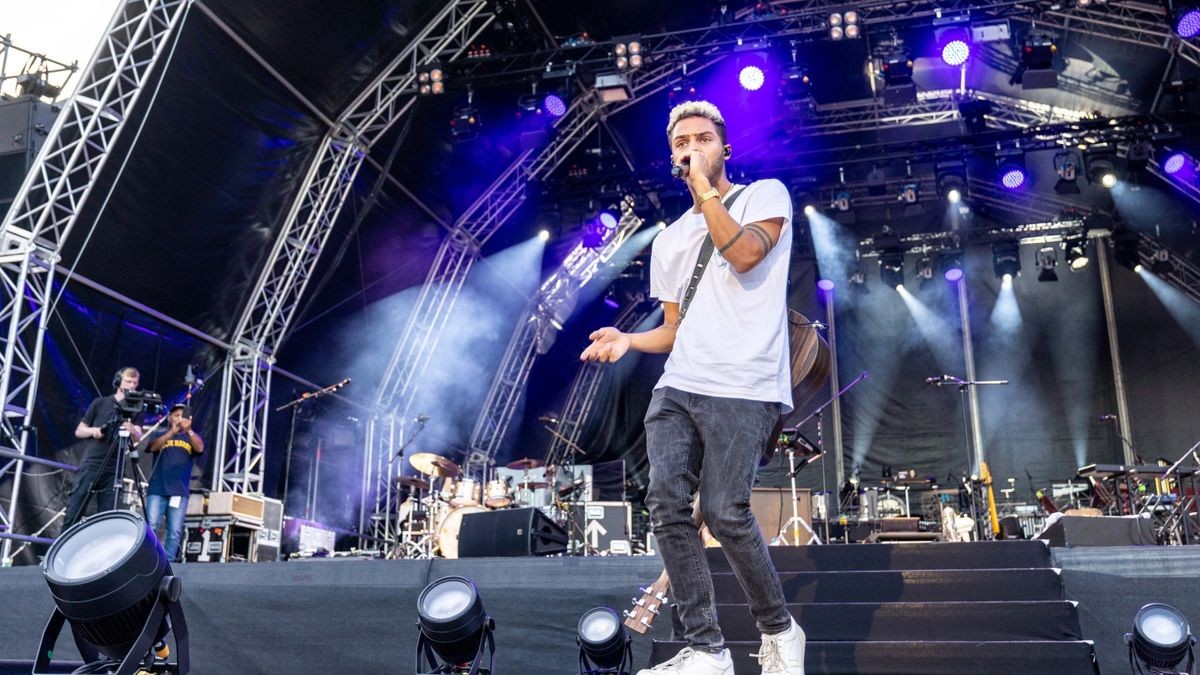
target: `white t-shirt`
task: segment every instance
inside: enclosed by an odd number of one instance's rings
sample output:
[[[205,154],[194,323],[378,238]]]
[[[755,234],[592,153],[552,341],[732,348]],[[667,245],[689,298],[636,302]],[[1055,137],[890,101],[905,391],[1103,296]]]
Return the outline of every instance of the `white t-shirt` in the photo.
[[[792,409],[786,311],[786,294],[792,237],[792,203],[788,190],[778,179],[755,181],[742,192],[729,211],[740,225],[781,217],[785,220],[778,243],[754,268],[744,274],[736,272],[715,250],[681,324],[663,374],[655,388],[668,386],[689,392],[710,396],[781,402],[783,414]],[[661,301],[681,304],[708,229],[703,215],[689,209],[654,240],[652,248],[650,283],[651,295]]]

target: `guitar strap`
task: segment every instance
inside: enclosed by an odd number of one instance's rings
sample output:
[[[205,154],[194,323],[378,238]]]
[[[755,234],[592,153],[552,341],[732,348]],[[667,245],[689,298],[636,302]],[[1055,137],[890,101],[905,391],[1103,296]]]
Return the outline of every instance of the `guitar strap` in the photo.
[[[711,234],[707,234],[701,247],[691,280],[680,305],[679,316],[679,322],[681,323],[692,300],[714,250],[715,246]],[[727,212],[747,186],[742,186],[728,195],[723,202]]]

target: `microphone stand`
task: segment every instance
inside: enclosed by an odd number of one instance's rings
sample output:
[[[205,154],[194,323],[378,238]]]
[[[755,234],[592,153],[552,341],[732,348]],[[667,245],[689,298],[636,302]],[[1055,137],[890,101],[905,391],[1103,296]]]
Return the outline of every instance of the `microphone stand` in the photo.
[[[957,386],[960,394],[967,453],[968,453],[967,472],[968,478],[973,478],[972,469],[974,458],[970,424],[968,394],[970,386],[1009,385],[1009,380],[965,380],[951,375],[942,375],[938,377],[927,378],[925,382],[940,388],[944,386]],[[975,521],[978,532],[986,531],[991,532],[990,528],[982,528],[979,522],[975,485],[973,480],[971,481],[970,498],[971,517]]]
[[[859,376],[845,386],[831,398],[820,406],[793,427],[798,429],[809,420],[816,417],[817,421],[817,439],[816,449],[819,453],[824,454],[822,427],[822,413],[824,409],[839,399],[852,388],[868,377],[868,371],[863,371]],[[829,523],[830,515],[830,494],[827,483],[827,472],[822,470],[822,488],[826,502],[825,507],[824,530],[824,542],[830,541]],[[795,510],[795,475],[800,470],[793,466],[791,470],[793,511]],[[837,462],[845,461],[843,457],[838,457]],[[840,497],[839,499],[839,513],[840,511]]]
[[[304,392],[297,398],[276,408],[276,412],[291,408],[291,416],[288,440],[286,448],[284,478],[281,499],[286,511],[286,502],[288,493],[290,474],[290,466],[294,445],[294,437],[296,426],[298,409],[301,404],[309,400],[313,400],[335,392],[350,382],[350,378],[346,378],[341,381],[313,392]]]

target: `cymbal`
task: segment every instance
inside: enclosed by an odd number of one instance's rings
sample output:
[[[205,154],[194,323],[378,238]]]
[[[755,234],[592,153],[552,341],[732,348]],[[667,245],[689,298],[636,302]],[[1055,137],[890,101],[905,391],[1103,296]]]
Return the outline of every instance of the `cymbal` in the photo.
[[[394,478],[394,482],[400,486],[422,490],[428,490],[431,484],[427,481],[418,477],[408,476],[398,476]]]
[[[460,473],[459,466],[452,461],[433,453],[425,452],[415,454],[410,457],[409,462],[417,471],[425,475],[443,477],[457,477]]]
[[[530,470],[544,466],[544,461],[531,458],[524,458],[513,461],[506,465],[506,468],[516,470]]]
[[[523,490],[533,490],[546,488],[550,486],[549,483],[542,481],[530,481],[516,484],[516,488]]]

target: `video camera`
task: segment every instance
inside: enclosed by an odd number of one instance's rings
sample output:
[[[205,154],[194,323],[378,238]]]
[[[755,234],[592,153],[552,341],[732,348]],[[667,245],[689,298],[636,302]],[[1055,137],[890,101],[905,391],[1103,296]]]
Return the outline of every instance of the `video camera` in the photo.
[[[126,420],[132,420],[135,416],[147,414],[157,414],[163,411],[163,399],[159,393],[147,390],[125,390],[123,399],[117,403],[117,411],[120,417]]]

